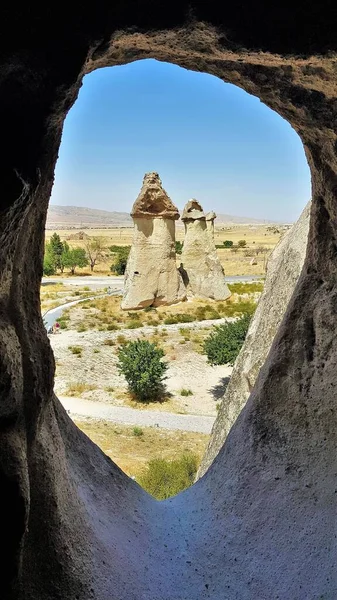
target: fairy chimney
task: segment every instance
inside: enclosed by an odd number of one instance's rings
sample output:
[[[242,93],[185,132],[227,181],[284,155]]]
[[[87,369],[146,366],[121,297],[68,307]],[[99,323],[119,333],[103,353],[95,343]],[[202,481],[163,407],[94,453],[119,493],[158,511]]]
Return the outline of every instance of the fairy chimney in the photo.
[[[121,306],[123,310],[144,308],[148,306],[170,305],[185,299],[186,291],[180,274],[176,266],[175,239],[175,222],[179,217],[179,212],[163,188],[158,173],[152,172],[145,174],[141,191],[133,206],[131,213],[134,223],[133,241],[125,273],[124,292]]]
[[[185,227],[185,237],[181,259],[182,261],[180,269],[186,287],[188,292],[195,297],[206,298],[217,300],[223,300],[227,298],[231,295],[225,281],[223,269],[218,257],[212,235],[207,227],[206,217],[199,202],[192,198],[186,205],[183,211],[182,217]],[[210,220],[212,231],[212,221],[214,224],[215,213]]]
[[[206,226],[208,231],[210,235],[212,240],[214,240],[214,221],[216,217],[216,213],[213,211],[211,211],[207,213],[205,217],[206,221]]]

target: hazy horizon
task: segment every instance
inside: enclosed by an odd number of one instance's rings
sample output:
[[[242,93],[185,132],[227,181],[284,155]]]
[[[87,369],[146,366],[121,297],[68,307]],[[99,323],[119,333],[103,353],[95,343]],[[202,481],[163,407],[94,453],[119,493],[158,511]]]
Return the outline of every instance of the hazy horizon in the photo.
[[[183,69],[174,65],[151,60],[144,60],[117,67],[100,69],[86,76],[77,101],[69,113],[65,122],[51,201],[51,205],[74,206],[129,213],[140,190],[145,172],[157,171],[168,194],[180,210],[191,197],[197,198],[205,209],[224,214],[278,222],[294,222],[310,198],[311,192],[310,174],[302,144],[298,136],[287,122],[257,99],[235,86],[224,83],[216,77]]]

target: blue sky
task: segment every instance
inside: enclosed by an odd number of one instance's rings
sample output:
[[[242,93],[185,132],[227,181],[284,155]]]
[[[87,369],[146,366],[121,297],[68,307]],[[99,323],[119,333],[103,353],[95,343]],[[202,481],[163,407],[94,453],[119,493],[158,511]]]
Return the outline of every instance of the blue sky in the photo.
[[[180,208],[192,197],[198,199],[206,210],[213,209],[220,213],[290,222],[296,220],[311,194],[309,170],[301,141],[289,124],[254,97],[235,86],[223,83],[220,79],[203,73],[197,73],[151,59],[117,67],[100,69],[86,76],[77,101],[66,118],[56,171],[51,203],[129,212],[139,192],[145,171],[158,171],[164,187],[175,204]]]

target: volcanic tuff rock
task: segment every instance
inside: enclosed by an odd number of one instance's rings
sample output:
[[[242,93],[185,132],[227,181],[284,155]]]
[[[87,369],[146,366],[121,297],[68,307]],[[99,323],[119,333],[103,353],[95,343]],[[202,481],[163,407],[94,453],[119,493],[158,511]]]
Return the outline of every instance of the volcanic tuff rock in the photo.
[[[211,438],[199,469],[198,478],[204,474],[220,450],[231,428],[248,399],[260,370],[266,359],[278,328],[283,317],[298,280],[305,259],[309,226],[310,208],[309,202],[298,220],[279,242],[268,260],[266,277],[264,289],[248,331],[245,342],[234,365],[233,371],[212,430]]]
[[[215,220],[217,215],[216,215],[214,211],[211,211],[207,213],[205,217],[206,221],[206,226],[208,231],[210,235],[212,240],[214,240],[214,220]]]
[[[212,235],[212,225],[215,217],[210,218],[210,231],[207,227],[205,214],[199,202],[192,198],[185,206],[181,217],[185,226],[185,235],[181,260],[180,270],[187,290],[191,295],[201,298],[209,298],[217,300],[222,300],[227,298],[231,295],[225,282],[223,269],[217,254]]]
[[[133,206],[131,213],[134,223],[134,231],[132,245],[126,268],[123,299],[121,304],[122,310],[144,308],[151,305],[156,306],[167,304],[174,304],[186,298],[186,291],[180,274],[176,266],[175,239],[175,220],[179,218],[179,212],[163,188],[158,173],[147,173],[144,177],[142,189]]]

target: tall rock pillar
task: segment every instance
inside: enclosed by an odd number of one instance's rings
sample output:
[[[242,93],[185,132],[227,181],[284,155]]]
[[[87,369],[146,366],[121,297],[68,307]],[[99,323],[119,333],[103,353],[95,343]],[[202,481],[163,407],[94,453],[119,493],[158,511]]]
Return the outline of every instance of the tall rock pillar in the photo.
[[[131,214],[134,222],[134,229],[133,240],[125,274],[124,293],[121,308],[125,310],[130,309],[144,308],[148,306],[170,305],[186,299],[186,291],[180,274],[176,266],[175,239],[175,222],[179,217],[178,210],[162,187],[161,181],[157,173],[152,172],[145,174],[141,191],[133,206]]]
[[[206,226],[210,236],[213,241],[214,239],[214,221],[216,217],[216,215],[214,211],[209,211],[211,212],[207,213],[205,217],[206,221]]]
[[[206,219],[205,215],[201,206],[196,200],[192,199],[185,206],[182,217],[185,227],[185,237],[181,259],[182,263],[180,269],[187,289],[190,294],[196,297],[203,298],[208,298],[216,300],[223,300],[227,298],[231,295],[225,281],[223,269],[217,254],[212,234],[212,222],[214,222],[215,215],[210,221],[210,229],[207,228]]]

